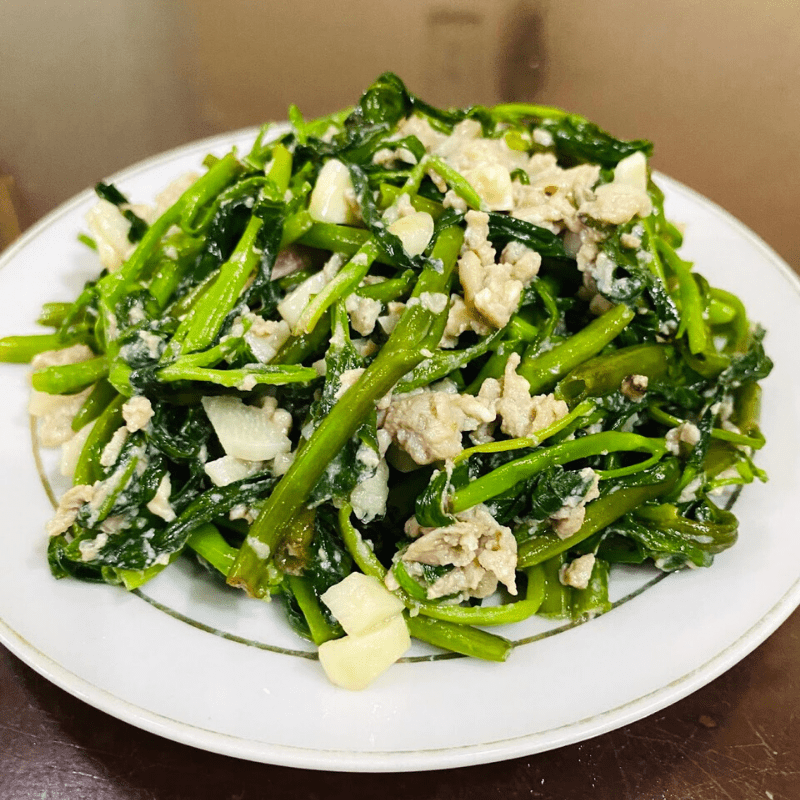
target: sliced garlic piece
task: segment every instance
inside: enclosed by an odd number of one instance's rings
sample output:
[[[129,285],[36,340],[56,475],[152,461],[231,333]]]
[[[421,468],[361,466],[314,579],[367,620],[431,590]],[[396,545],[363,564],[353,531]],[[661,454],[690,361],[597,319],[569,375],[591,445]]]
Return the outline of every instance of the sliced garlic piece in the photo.
[[[376,578],[359,573],[352,573],[322,594],[321,599],[348,634],[360,634],[375,626],[383,623],[389,618],[402,612],[405,605]]]
[[[325,163],[320,171],[310,199],[309,208],[309,215],[316,221],[340,224],[354,224],[358,219],[354,188],[347,167],[340,161],[333,159]]]
[[[285,453],[291,451],[291,442],[287,435],[291,421],[290,415],[281,409],[272,413],[266,409],[245,405],[239,398],[225,396],[202,397],[202,404],[226,454],[246,461],[260,461],[272,459],[279,453]]]
[[[398,219],[389,226],[388,230],[399,237],[407,253],[412,256],[416,256],[422,254],[430,242],[434,229],[434,220],[428,212],[416,212]]]
[[[488,164],[464,172],[464,177],[473,187],[489,209],[495,211],[508,211],[514,207],[513,188],[509,170],[500,164]]]
[[[643,152],[637,151],[618,162],[614,172],[614,183],[626,185],[643,191],[647,191],[647,159]]]
[[[402,656],[407,652],[411,643],[406,623],[402,615],[397,614],[381,624],[360,635],[348,635],[342,638],[323,643],[319,648],[319,660],[329,680],[337,686],[351,690],[360,690],[366,688]]]

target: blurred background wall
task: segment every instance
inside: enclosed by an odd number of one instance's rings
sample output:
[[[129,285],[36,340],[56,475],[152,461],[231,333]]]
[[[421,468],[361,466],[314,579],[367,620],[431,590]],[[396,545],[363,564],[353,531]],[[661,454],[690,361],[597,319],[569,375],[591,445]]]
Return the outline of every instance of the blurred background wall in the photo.
[[[14,203],[23,229],[83,187],[146,156],[213,133],[281,118],[292,101],[309,117],[350,104],[376,75],[387,69],[397,71],[414,91],[440,105],[488,103],[504,100],[537,100],[579,111],[622,137],[648,137],[656,142],[655,166],[722,204],[762,236],[797,268],[800,262],[796,212],[800,194],[800,4],[795,0],[638,0],[393,0],[135,0],[5,0],[0,28],[0,173],[15,178]]]

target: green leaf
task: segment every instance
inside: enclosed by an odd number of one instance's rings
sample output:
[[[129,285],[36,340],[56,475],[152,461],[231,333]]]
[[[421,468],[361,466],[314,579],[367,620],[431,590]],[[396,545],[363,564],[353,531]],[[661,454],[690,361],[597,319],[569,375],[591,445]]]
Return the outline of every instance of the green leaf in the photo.
[[[501,250],[509,241],[517,241],[534,250],[543,256],[568,259],[561,237],[546,229],[508,215],[495,212],[489,212],[489,238],[496,249]]]
[[[712,564],[714,555],[732,546],[736,542],[738,523],[734,515],[715,506],[706,500],[696,514],[699,519],[689,519],[680,515],[676,507],[671,505],[644,506],[620,519],[607,528],[608,544],[602,543],[598,551],[599,557],[622,561],[628,558],[628,563],[637,563],[637,556],[652,559],[661,570],[672,571],[690,565],[706,568]],[[634,545],[626,552],[619,539],[629,539]]]
[[[547,119],[540,126],[550,132],[553,137],[558,155],[571,163],[598,163],[605,167],[615,167],[622,159],[639,151],[650,157],[653,147],[651,142],[644,140],[623,141],[614,137],[595,124],[575,115],[566,115],[558,119]]]
[[[468,484],[472,476],[473,468],[469,462],[464,461],[454,467],[449,472],[445,470],[436,470],[432,473],[428,483],[425,488],[417,497],[415,508],[416,521],[423,527],[443,527],[451,525],[456,521],[454,516],[447,511],[450,493]]]
[[[531,493],[530,517],[541,520],[557,512],[569,500],[573,499],[578,501],[586,495],[594,480],[594,476],[590,474],[581,474],[581,471],[571,470],[565,470],[561,465],[554,465],[535,478]]]

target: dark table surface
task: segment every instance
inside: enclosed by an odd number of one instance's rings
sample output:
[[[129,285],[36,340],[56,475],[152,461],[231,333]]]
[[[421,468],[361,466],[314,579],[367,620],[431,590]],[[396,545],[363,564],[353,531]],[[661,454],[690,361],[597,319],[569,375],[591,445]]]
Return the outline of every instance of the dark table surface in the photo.
[[[353,103],[361,89],[386,68],[400,73],[414,90],[436,104],[533,100],[578,110],[621,136],[647,136],[656,142],[654,165],[728,208],[795,265],[800,257],[795,221],[800,173],[798,75],[800,71],[800,9],[794,0],[774,0],[768,10],[756,0],[721,3],[627,1],[439,0],[349,0],[345,11],[330,0],[295,0],[288,4],[227,0],[49,3],[5,0],[0,33],[0,174],[14,178],[12,197],[23,230],[75,192],[140,159],[197,138],[285,116],[287,104],[295,101],[308,117]],[[0,646],[0,800],[141,800],[364,797],[401,798],[596,798],[600,800],[795,800],[800,797],[800,612],[796,612],[763,645],[711,684],[656,715],[584,743],[513,761],[439,772],[393,775],[321,773],[238,761],[160,739],[96,710],[55,687]]]

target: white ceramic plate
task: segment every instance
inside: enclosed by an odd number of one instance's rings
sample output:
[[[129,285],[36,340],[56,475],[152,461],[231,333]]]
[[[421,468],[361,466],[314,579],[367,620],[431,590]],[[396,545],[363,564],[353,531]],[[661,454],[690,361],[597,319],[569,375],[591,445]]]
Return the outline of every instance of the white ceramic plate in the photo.
[[[711,570],[686,571],[655,582],[653,573],[622,572],[611,587],[618,606],[589,624],[563,630],[535,619],[505,632],[522,643],[502,666],[459,658],[429,658],[433,651],[420,646],[364,693],[352,693],[330,686],[308,647],[290,631],[278,606],[251,601],[204,578],[188,563],[174,565],[135,596],[116,588],[53,580],[46,565],[44,524],[52,512],[35,463],[27,412],[27,369],[0,364],[0,388],[4,400],[0,426],[0,504],[3,510],[3,554],[0,563],[0,641],[42,675],[95,707],[159,735],[211,751],[269,763],[328,770],[401,771],[452,767],[512,758],[583,740],[639,719],[691,693],[736,663],[772,633],[800,602],[800,539],[793,497],[800,480],[800,394],[795,391],[800,359],[794,331],[800,310],[797,276],[761,241],[728,214],[680,184],[661,176],[670,218],[688,224],[684,253],[709,280],[742,296],[752,317],[769,327],[768,350],[777,365],[764,387],[763,427],[769,442],[757,459],[772,477],[768,484],[746,487],[736,509],[741,521],[739,544],[719,557]],[[93,255],[75,240],[94,197],[88,190],[40,222],[0,259],[0,336],[37,331],[33,321],[44,301],[71,299],[96,268]],[[170,179],[198,167],[206,152],[222,154],[234,143],[249,144],[255,132],[244,131],[183,147],[122,172],[112,179],[134,201],[148,202]],[[44,459],[44,471],[57,485],[52,459]]]

